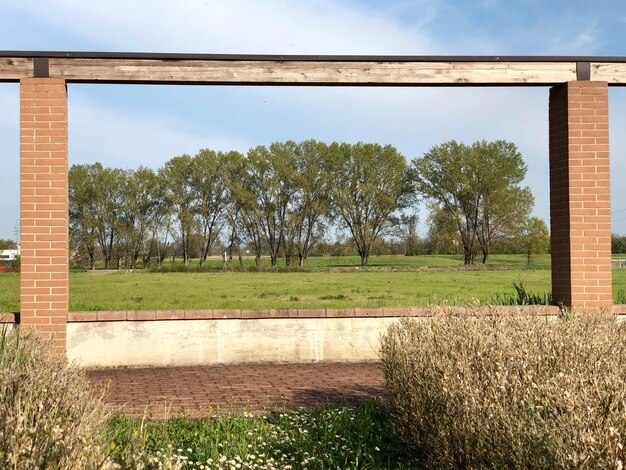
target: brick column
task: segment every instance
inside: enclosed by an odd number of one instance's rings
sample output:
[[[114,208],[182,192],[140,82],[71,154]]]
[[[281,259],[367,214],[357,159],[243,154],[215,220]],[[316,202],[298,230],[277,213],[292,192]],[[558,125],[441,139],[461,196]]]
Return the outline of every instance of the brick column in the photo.
[[[20,308],[20,325],[33,327],[54,340],[57,351],[65,353],[68,304],[68,148],[67,121],[67,96],[66,85],[64,79],[39,78],[27,78],[20,81],[20,185],[21,255]]]
[[[550,90],[549,112],[550,198],[551,224],[552,286],[554,302],[569,306],[593,309],[612,305],[611,246],[609,170],[608,87],[606,82],[577,81],[555,86]]]

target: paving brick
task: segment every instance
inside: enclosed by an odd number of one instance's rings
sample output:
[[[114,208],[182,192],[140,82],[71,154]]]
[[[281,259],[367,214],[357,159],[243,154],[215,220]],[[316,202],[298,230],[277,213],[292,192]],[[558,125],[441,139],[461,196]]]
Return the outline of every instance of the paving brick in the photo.
[[[67,320],[69,322],[93,322],[97,321],[97,312],[69,312]]]
[[[247,309],[241,311],[241,319],[261,319],[270,317],[270,309]]]
[[[387,317],[402,317],[411,315],[411,307],[383,307],[382,310],[382,316]]]
[[[269,318],[297,318],[298,314],[298,313],[297,309],[283,308],[279,308],[277,309],[270,309],[269,312]]]
[[[355,309],[353,308],[336,308],[332,309],[328,308],[330,309],[326,309],[326,316],[329,318],[354,317],[355,315]]]
[[[157,419],[182,413],[201,416],[247,410],[259,412],[269,407],[284,404],[295,406],[311,407],[329,403],[358,402],[368,398],[378,398],[384,396],[382,371],[378,362],[360,363],[265,364],[182,367],[100,369],[86,372],[92,383],[98,387],[107,387],[106,403],[110,409],[120,409],[129,415],[138,416],[146,415]]]
[[[152,310],[138,310],[134,311],[126,311],[126,319],[129,321],[143,321],[156,320],[156,311]]]
[[[212,314],[214,319],[235,319],[242,318],[242,310],[236,309],[213,309]]]
[[[368,307],[366,308],[354,308],[354,317],[383,317],[383,307]]]
[[[185,317],[185,312],[181,310],[158,310],[154,313],[156,313],[156,320],[183,320]]]
[[[127,311],[101,311],[97,313],[97,321],[127,321]]]
[[[298,318],[322,318],[326,317],[326,309],[297,309],[297,314]]]

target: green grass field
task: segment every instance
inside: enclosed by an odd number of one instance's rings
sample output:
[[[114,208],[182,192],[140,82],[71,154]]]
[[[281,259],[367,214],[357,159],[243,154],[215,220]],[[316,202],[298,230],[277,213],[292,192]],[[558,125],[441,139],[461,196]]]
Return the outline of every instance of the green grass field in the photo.
[[[494,256],[493,264],[508,265],[504,270],[465,270],[461,268],[462,261],[454,257],[372,257],[372,268],[364,270],[353,266],[352,270],[299,272],[214,272],[160,273],[115,271],[75,272],[70,273],[70,311],[97,310],[190,309],[229,308],[325,308],[396,306],[419,306],[443,304],[462,305],[477,301],[484,303],[495,303],[498,296],[514,293],[513,283],[522,281],[528,292],[541,295],[551,292],[549,257],[540,258],[534,269],[528,269],[519,255]],[[1,273],[0,278],[0,311],[11,312],[19,310],[19,274]],[[442,270],[424,271],[419,269],[394,271],[376,269],[381,266],[391,267],[398,266],[402,261],[415,268],[430,266],[448,266]],[[613,278],[614,294],[626,288],[626,269],[615,269]],[[346,267],[351,260],[328,258],[313,258],[319,263],[316,267]]]
[[[459,255],[428,255],[416,256],[390,255],[370,256],[367,269],[372,270],[392,268],[430,268],[463,267],[463,257]],[[360,258],[356,256],[314,256],[307,259],[303,269],[312,271],[355,268],[360,266]],[[495,267],[526,266],[526,256],[515,254],[506,255],[491,255],[487,267]],[[550,269],[550,255],[540,255],[535,257],[530,267],[534,269]],[[205,264],[206,268],[223,269],[224,265],[221,256],[214,256],[208,258]],[[251,268],[255,266],[254,257],[246,256],[243,260],[245,268]],[[270,268],[270,257],[262,257],[261,262],[261,268]],[[285,269],[285,260],[279,258],[277,264],[278,269]],[[191,260],[188,266],[192,269],[198,266],[198,260]],[[165,270],[172,264],[167,259],[162,265]],[[175,268],[179,268],[183,264],[178,258],[175,263]],[[238,267],[238,262],[236,258],[230,266]],[[481,268],[481,264],[477,263],[476,267]],[[298,260],[293,258],[292,263]]]

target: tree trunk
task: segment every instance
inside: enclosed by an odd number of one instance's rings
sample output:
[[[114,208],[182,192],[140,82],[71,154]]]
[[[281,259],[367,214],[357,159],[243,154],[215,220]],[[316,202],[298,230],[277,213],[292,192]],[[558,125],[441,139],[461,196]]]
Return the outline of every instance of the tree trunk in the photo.
[[[469,265],[473,264],[473,259],[472,252],[471,248],[465,245],[464,246],[464,265]]]
[[[185,266],[188,266],[189,258],[188,250],[189,246],[188,247],[189,236],[189,232],[185,238],[184,231],[182,233],[182,241],[183,257],[183,261]]]
[[[360,255],[361,259],[361,265],[362,267],[366,267],[368,263],[368,259],[369,255],[365,253],[364,253]]]
[[[305,257],[301,254],[299,254],[299,260],[298,265],[300,268],[304,267],[304,264],[306,257]]]

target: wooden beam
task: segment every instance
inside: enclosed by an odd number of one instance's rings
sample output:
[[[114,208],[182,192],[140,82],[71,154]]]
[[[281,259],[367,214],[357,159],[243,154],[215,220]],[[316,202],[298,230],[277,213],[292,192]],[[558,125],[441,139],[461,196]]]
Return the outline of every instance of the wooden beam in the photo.
[[[98,83],[228,84],[286,85],[437,86],[508,85],[512,86],[535,85],[552,85],[580,79],[607,82],[611,85],[626,85],[626,58],[582,57],[417,57],[313,56],[272,56],[166,55],[152,54],[31,52],[25,53],[0,51],[0,81],[18,81],[23,78],[33,77],[36,72],[32,58],[48,63],[49,76],[62,78],[69,82]]]
[[[611,84],[617,84],[626,85],[626,63],[591,63],[591,80],[596,81],[605,81]]]
[[[0,58],[0,81],[18,81],[22,78],[28,78],[33,77],[34,70],[32,58],[23,58],[19,57],[11,58]]]
[[[221,60],[171,60],[50,58],[50,77],[62,77],[70,82],[144,82],[152,83],[251,84],[376,85],[544,85],[576,80],[576,62],[435,62],[281,61]]]

